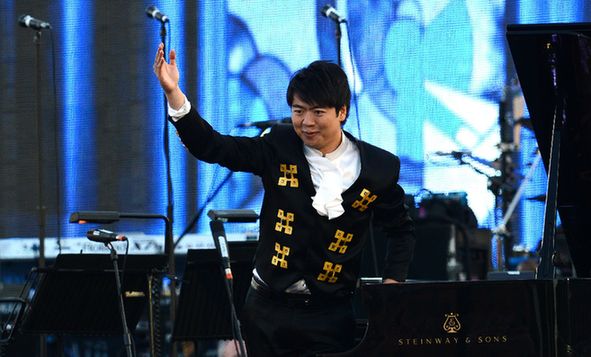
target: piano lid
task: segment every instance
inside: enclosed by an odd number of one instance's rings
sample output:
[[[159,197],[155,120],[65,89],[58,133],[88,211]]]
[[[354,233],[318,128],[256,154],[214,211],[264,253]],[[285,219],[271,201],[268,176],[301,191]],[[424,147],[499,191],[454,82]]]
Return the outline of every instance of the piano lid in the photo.
[[[558,24],[508,25],[506,34],[518,77],[520,82],[543,160],[548,172],[553,119],[557,101],[554,91],[549,53],[547,49],[553,34],[557,34],[558,46],[556,53],[557,83],[564,98],[566,118],[561,134],[561,148],[559,166],[557,206],[570,249],[572,258],[578,277],[591,277],[591,184],[591,23],[566,23]],[[528,222],[534,226],[543,222]]]

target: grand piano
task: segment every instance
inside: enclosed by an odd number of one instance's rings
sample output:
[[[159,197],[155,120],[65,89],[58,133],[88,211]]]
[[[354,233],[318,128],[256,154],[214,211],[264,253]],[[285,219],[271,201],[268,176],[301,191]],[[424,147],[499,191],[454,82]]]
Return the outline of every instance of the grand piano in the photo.
[[[507,39],[527,104],[538,143],[549,177],[541,258],[535,280],[521,280],[415,283],[391,285],[374,284],[362,286],[361,291],[368,313],[368,326],[362,341],[351,351],[330,356],[461,356],[522,357],[591,356],[591,278],[591,212],[591,24],[538,24],[534,25],[508,25]],[[557,211],[565,232],[576,274],[573,278],[557,279],[554,273],[556,260],[554,242]]]

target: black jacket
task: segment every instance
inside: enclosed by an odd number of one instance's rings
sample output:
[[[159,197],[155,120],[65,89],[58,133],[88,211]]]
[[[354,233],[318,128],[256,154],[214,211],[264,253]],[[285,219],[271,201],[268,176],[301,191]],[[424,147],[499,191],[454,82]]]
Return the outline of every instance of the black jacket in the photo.
[[[261,212],[259,244],[255,258],[255,266],[262,279],[275,291],[282,292],[294,282],[304,278],[312,294],[349,295],[354,289],[358,279],[362,249],[367,239],[367,233],[372,212],[374,222],[382,227],[389,240],[383,277],[405,280],[414,242],[413,224],[404,205],[404,191],[397,183],[401,164],[398,157],[386,151],[347,135],[359,149],[361,161],[361,171],[357,180],[342,194],[344,214],[332,220],[318,214],[312,206],[312,197],[315,193],[308,164],[304,155],[302,142],[291,126],[276,126],[266,136],[254,138],[220,135],[192,108],[189,114],[174,123],[182,142],[195,157],[208,163],[217,163],[234,171],[251,172],[261,177],[265,191]]]

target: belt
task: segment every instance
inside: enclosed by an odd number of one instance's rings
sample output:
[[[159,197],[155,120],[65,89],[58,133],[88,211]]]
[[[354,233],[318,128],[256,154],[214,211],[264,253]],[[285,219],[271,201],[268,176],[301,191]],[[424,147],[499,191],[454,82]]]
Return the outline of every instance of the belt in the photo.
[[[296,293],[276,292],[272,290],[267,286],[254,277],[251,280],[251,289],[255,291],[258,294],[277,303],[285,305],[289,307],[308,307],[329,306],[350,301],[350,296],[345,297],[325,296],[327,295],[319,296],[302,293]]]

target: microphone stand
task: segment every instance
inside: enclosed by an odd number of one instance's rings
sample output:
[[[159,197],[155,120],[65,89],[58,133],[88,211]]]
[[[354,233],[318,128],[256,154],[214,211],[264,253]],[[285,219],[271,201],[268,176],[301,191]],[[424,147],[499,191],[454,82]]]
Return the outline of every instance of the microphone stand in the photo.
[[[233,281],[231,274],[229,278],[226,272],[224,277],[225,287],[231,312],[232,329],[233,337],[238,341],[238,350],[237,352],[239,357],[246,357],[246,348],[241,331],[240,322],[237,315],[234,301],[232,285]],[[210,221],[210,226],[216,248],[220,253],[222,260],[224,259],[222,252],[222,247],[217,237],[223,237],[224,241],[226,236],[224,226],[223,220],[217,218]]]
[[[36,30],[33,41],[35,45],[36,59],[36,100],[35,104],[36,114],[37,153],[37,163],[38,203],[37,207],[38,215],[38,229],[39,249],[38,268],[45,268],[45,249],[46,227],[46,208],[44,204],[43,162],[43,153],[42,146],[43,130],[41,116],[41,59],[40,55],[41,35],[41,30]],[[43,357],[47,356],[46,335],[40,335],[39,344],[39,355]]]
[[[123,331],[123,339],[127,357],[133,357],[133,354],[131,336],[127,324],[124,304],[122,290],[121,282],[119,274],[118,261],[117,253],[115,249],[110,242],[106,242],[105,245],[110,251],[111,261],[112,259],[115,275],[116,285],[116,289],[118,297],[118,302],[119,312],[120,312]]]
[[[38,170],[38,204],[37,208],[38,212],[39,234],[39,259],[38,264],[40,268],[45,267],[45,244],[46,212],[46,208],[44,205],[43,189],[44,185],[43,178],[43,156],[42,143],[43,131],[41,117],[41,78],[40,74],[41,70],[40,47],[41,31],[36,31],[34,39],[36,50],[36,121],[37,130]]]
[[[169,237],[166,244],[169,249],[169,275],[171,276],[170,283],[171,298],[170,299],[170,312],[169,310],[171,326],[174,326],[176,307],[176,282],[174,278],[175,266],[173,240],[173,233],[172,229],[174,208],[173,207],[173,191],[171,175],[170,152],[169,129],[167,109],[168,109],[168,104],[166,95],[163,95],[164,116],[163,141],[166,171],[167,201],[166,218],[167,216],[167,229],[166,236]],[[160,22],[160,37],[163,48],[164,58],[166,61],[166,36],[167,34],[165,22]],[[171,356],[176,356],[176,341],[171,341]]]
[[[338,66],[342,68],[341,49],[341,43],[342,35],[341,26],[341,22],[335,21],[336,27],[335,36],[337,51],[337,60]]]
[[[164,117],[164,148],[166,160],[167,193],[167,216],[170,222],[173,223],[173,215],[172,192],[171,172],[170,161],[170,149],[169,136],[168,117],[167,113],[168,105],[166,95],[163,95]],[[163,45],[164,58],[166,61],[166,27],[164,22],[161,22],[161,27],[160,32],[161,42]]]
[[[532,178],[535,171],[541,160],[541,155],[538,153],[528,172],[521,182],[516,193],[515,194],[503,216],[502,221],[499,225],[492,230],[493,235],[497,235],[497,252],[496,256],[497,268],[498,271],[503,271],[503,267],[505,266],[503,251],[504,241],[508,233],[507,230],[507,225],[519,203],[520,200],[524,193],[526,185]]]

